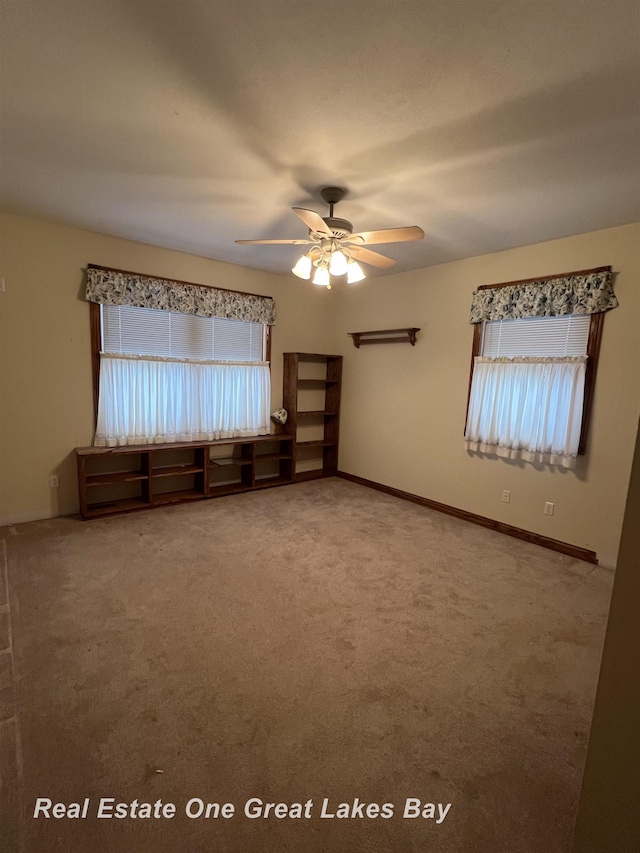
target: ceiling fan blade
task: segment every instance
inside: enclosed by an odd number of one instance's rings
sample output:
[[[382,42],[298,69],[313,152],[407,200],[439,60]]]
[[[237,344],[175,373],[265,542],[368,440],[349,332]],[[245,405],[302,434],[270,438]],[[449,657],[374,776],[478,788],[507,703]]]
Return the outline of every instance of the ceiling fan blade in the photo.
[[[312,241],[305,239],[250,239],[248,240],[239,240],[233,241],[237,244],[280,244],[297,245],[310,244]]]
[[[396,261],[378,253],[359,246],[348,246],[348,253],[355,259],[376,267],[384,269],[395,265]]]
[[[328,237],[333,237],[333,233],[318,213],[314,211],[301,208],[294,208],[292,210],[307,226],[311,231]]]
[[[408,226],[410,227],[393,228],[374,231],[367,231],[349,235],[348,241],[356,240],[365,244],[371,244],[401,242],[419,240],[423,239],[425,235],[423,229],[417,226]]]

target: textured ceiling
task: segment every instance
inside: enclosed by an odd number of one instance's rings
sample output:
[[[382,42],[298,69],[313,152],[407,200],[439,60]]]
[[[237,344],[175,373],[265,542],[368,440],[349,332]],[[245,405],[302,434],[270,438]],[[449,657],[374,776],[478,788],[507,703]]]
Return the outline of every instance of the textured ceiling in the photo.
[[[0,204],[7,209],[257,268],[286,272],[300,251],[293,247],[234,246],[233,239],[305,237],[305,227],[288,209],[295,205],[328,212],[317,190],[332,183],[349,189],[334,214],[351,220],[358,231],[419,224],[427,234],[423,242],[374,247],[397,259],[395,270],[413,269],[520,245],[639,220],[639,14],[636,0],[494,0],[490,2],[406,0],[232,0],[140,2],[136,0],[3,0],[2,17]]]

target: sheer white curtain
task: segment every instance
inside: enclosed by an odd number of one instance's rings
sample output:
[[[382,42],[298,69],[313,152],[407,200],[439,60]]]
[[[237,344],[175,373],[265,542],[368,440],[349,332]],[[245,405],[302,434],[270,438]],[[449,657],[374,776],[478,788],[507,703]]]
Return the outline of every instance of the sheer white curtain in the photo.
[[[477,357],[475,361],[465,436],[467,449],[510,458],[521,458],[533,462],[542,462],[569,467],[575,467],[581,430],[586,362],[586,356],[561,358],[497,358]]]
[[[113,446],[188,441],[208,441],[223,438],[260,435],[270,433],[270,376],[268,364],[218,363],[103,354],[101,358],[98,417],[95,444],[99,446]]]

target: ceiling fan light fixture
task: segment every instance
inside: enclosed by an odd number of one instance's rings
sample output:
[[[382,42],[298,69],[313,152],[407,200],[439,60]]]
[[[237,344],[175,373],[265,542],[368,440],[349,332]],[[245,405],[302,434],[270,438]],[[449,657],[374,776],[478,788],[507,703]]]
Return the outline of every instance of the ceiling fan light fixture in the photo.
[[[345,195],[345,189],[338,187],[323,187],[320,192],[323,200],[329,204],[329,216],[323,218],[316,211],[305,208],[293,207],[292,210],[307,227],[308,233],[306,239],[261,239],[235,240],[241,244],[260,244],[305,245],[309,248],[291,270],[300,279],[309,280],[313,274],[313,283],[331,289],[331,277],[341,277],[346,275],[349,285],[367,278],[355,256],[361,263],[386,270],[395,264],[395,260],[385,255],[366,247],[370,245],[421,240],[426,235],[420,226],[409,226],[354,233],[352,222],[334,216],[334,207]]]
[[[360,266],[357,262],[352,260],[348,263],[347,268],[347,283],[352,284],[360,281],[366,278],[365,274]]]
[[[312,283],[317,285],[329,287],[330,285],[330,279],[329,270],[324,266],[318,266],[312,281]]]
[[[329,270],[331,275],[338,276],[344,275],[347,271],[348,267],[347,259],[344,253],[339,248],[338,250],[333,251],[331,255]]]
[[[292,269],[293,274],[302,279],[307,280],[311,277],[312,263],[310,257],[307,255],[302,255]]]

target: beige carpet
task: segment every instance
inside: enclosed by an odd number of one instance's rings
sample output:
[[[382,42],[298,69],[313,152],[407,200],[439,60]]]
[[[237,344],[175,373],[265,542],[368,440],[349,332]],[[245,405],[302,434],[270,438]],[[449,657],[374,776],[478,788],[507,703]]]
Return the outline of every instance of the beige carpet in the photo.
[[[570,846],[612,581],[610,572],[338,479],[332,479],[90,522],[61,518],[5,529],[11,614],[0,599],[0,631],[4,631],[1,741],[4,853],[290,853],[410,853],[567,853]],[[175,804],[175,818],[96,818],[100,797]],[[290,805],[312,800],[308,817],[246,817],[242,809],[250,798]],[[68,804],[90,798],[86,819],[32,817],[37,797]],[[340,803],[392,804],[392,817],[320,817],[324,797],[328,814],[337,814]],[[186,818],[186,802],[234,803],[233,818]],[[434,805],[435,817],[403,818],[407,798]],[[10,662],[9,626],[13,633],[13,671]]]

